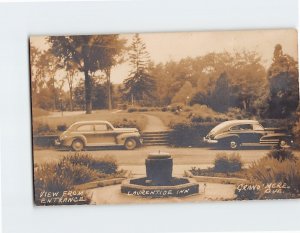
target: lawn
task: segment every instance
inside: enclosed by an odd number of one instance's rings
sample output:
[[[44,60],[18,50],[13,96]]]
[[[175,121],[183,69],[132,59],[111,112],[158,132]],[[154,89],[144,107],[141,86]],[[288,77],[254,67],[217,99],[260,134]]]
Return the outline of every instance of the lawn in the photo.
[[[33,129],[34,133],[38,127],[44,127],[50,129],[47,131],[54,133],[57,131],[57,126],[64,125],[69,126],[75,122],[80,121],[104,120],[114,123],[127,122],[132,122],[137,125],[139,129],[143,130],[147,123],[147,118],[143,115],[139,113],[134,113],[120,112],[114,113],[113,111],[103,110],[97,110],[90,114],[77,114],[65,116],[50,116],[52,115],[33,117]]]

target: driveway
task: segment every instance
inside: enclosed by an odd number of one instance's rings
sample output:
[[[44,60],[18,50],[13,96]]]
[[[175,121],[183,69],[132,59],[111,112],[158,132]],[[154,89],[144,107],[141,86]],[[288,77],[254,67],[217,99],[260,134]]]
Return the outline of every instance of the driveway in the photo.
[[[90,150],[86,151],[92,156],[98,158],[106,156],[112,156],[117,160],[120,165],[127,165],[133,166],[140,165],[144,166],[145,160],[149,153],[161,151],[162,152],[167,152],[171,154],[174,160],[174,165],[207,165],[212,164],[217,154],[225,151],[227,153],[232,153],[233,151],[227,150],[218,150],[210,148],[177,148],[165,146],[144,146],[131,151],[120,148],[102,148]],[[57,161],[64,156],[74,152],[66,151],[58,151],[54,149],[46,149],[41,150],[34,150],[34,162],[37,163]],[[252,148],[250,149],[246,149],[238,150],[234,151],[241,156],[242,161],[246,164],[261,158],[267,154],[270,149],[268,148]],[[294,151],[295,155],[300,156],[300,151]]]

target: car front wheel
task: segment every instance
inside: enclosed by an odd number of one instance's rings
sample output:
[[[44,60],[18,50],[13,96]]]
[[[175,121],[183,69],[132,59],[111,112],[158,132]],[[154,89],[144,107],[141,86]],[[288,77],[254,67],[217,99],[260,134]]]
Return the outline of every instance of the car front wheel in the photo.
[[[84,145],[83,141],[79,139],[75,139],[72,143],[72,144],[71,146],[74,151],[82,151],[84,149]]]
[[[281,148],[285,148],[289,146],[287,140],[283,139],[282,138],[279,142],[279,147]]]
[[[232,139],[230,140],[229,141],[229,148],[233,150],[235,150],[239,148],[239,144],[237,140],[236,139]]]
[[[137,146],[137,141],[133,138],[128,138],[125,143],[125,145],[124,145],[127,150],[132,150],[136,148]]]

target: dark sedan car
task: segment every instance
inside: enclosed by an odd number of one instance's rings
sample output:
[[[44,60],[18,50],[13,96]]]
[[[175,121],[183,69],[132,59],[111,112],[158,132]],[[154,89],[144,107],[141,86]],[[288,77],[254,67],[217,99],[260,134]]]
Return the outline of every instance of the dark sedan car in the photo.
[[[204,141],[208,143],[223,146],[232,149],[237,149],[241,146],[246,146],[277,145],[282,148],[290,146],[293,142],[292,135],[285,130],[280,129],[276,128],[264,128],[258,121],[254,120],[234,120],[230,121],[226,121],[214,127],[204,139]]]

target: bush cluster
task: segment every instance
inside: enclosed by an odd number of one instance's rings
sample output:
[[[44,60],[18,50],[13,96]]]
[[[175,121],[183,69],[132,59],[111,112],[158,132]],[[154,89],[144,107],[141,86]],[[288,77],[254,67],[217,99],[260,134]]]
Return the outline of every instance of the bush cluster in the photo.
[[[126,110],[130,113],[139,111],[138,110],[138,109],[133,107],[129,108]]]
[[[269,152],[268,152],[267,156],[268,158],[272,158],[278,160],[280,162],[281,162],[288,159],[289,160],[296,161],[297,159],[291,150],[287,149],[283,149],[279,148],[280,149],[274,149]]]
[[[66,128],[68,128],[66,124],[60,124],[58,125],[57,126],[57,130],[60,131],[64,131],[68,129]]]
[[[281,193],[267,193],[264,189],[256,190],[248,190],[240,192],[236,191],[237,199],[271,199],[294,198],[299,197],[300,191],[300,162],[296,159],[292,152],[288,151],[278,150],[277,152],[273,151],[263,158],[258,161],[252,163],[250,167],[247,170],[247,175],[249,180],[254,184],[258,184],[262,187],[269,184],[274,184],[283,183],[287,185],[288,189],[283,189]],[[286,154],[285,155],[283,160],[282,154]]]
[[[80,153],[76,153],[72,155],[65,156],[62,160],[57,163],[47,163],[40,165],[35,165],[34,170],[35,201],[37,205],[41,205],[40,194],[42,191],[51,192],[61,192],[65,191],[74,190],[76,185],[82,184],[88,182],[101,178],[109,176],[117,173],[118,166],[116,162],[113,158],[109,157],[99,158],[94,158],[88,154]],[[92,200],[86,195],[87,205]]]
[[[42,123],[38,122],[40,123],[33,122],[33,128],[32,128],[34,136],[35,135],[41,135],[48,134],[48,133],[53,131],[47,123]]]
[[[241,170],[243,165],[241,159],[240,155],[237,153],[232,153],[228,155],[227,153],[223,152],[222,153],[218,153],[214,161],[214,169],[213,167],[214,172],[220,172],[225,173],[236,172]]]
[[[213,122],[204,122],[200,123],[190,122],[186,121],[188,122],[184,122],[172,124],[169,126],[173,129],[170,133],[169,140],[170,144],[174,145],[175,146],[200,146],[204,144],[203,141],[203,137],[205,137],[211,129],[217,125],[219,123]]]
[[[116,173],[118,169],[118,166],[116,160],[111,157],[107,156],[103,158],[95,158],[88,154],[82,153],[83,152],[78,152],[73,154],[72,154],[63,158],[62,161],[70,162],[71,164],[76,165],[84,166],[90,169],[97,171],[98,173],[111,174]]]
[[[136,120],[126,119],[128,118],[123,118],[122,120],[116,121],[118,120],[111,122],[114,127],[117,128],[136,128],[140,131],[142,127],[143,126],[140,126]]]

